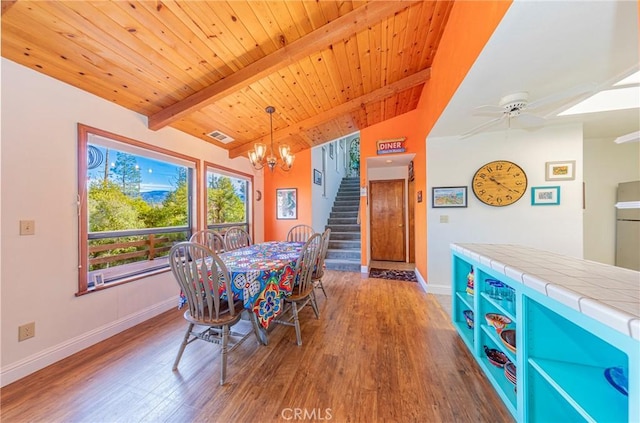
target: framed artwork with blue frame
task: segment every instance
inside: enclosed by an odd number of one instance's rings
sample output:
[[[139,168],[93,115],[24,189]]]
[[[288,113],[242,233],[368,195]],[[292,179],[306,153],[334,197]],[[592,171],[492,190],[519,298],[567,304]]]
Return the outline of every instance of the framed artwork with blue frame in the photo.
[[[531,187],[531,204],[536,206],[541,205],[560,205],[560,186],[541,186],[539,187]]]

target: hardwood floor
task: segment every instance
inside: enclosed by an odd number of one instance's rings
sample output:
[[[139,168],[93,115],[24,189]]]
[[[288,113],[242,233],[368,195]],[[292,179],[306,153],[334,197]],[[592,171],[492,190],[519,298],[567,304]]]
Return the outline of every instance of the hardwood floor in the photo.
[[[226,385],[219,386],[219,350],[209,343],[195,342],[187,347],[177,372],[170,369],[187,325],[180,311],[172,310],[1,389],[0,419],[3,423],[27,422],[282,422],[295,420],[349,422],[512,422],[512,418],[452,327],[447,316],[432,296],[425,293],[417,283],[364,278],[358,273],[327,271],[324,283],[328,298],[318,294],[321,315],[318,321],[309,306],[301,314],[303,346],[296,346],[294,328],[278,325],[269,333],[269,346],[258,346],[252,337],[229,355]]]

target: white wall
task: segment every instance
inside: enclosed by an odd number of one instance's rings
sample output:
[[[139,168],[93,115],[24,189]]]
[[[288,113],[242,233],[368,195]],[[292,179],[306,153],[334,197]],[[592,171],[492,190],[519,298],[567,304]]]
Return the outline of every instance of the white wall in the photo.
[[[322,173],[322,148],[326,148],[326,170],[323,176],[323,184],[326,184],[326,196],[322,185],[317,185],[312,182],[312,226],[318,232],[323,232],[327,224],[334,201],[341,182],[345,175],[344,154],[344,150],[340,148],[338,140],[334,140],[334,156],[332,159],[329,154],[329,142],[312,148],[311,153],[311,164],[312,162],[311,177],[313,181],[313,174],[314,168]]]
[[[427,279],[429,291],[435,292],[450,293],[450,243],[501,243],[525,245],[575,257],[583,257],[582,192],[583,169],[582,148],[582,128],[580,124],[546,127],[532,132],[511,129],[507,132],[484,133],[465,139],[455,137],[427,138],[427,191],[425,195],[427,203],[428,271]],[[527,193],[514,204],[504,207],[492,207],[480,202],[473,194],[470,184],[475,171],[486,163],[495,160],[509,160],[521,166],[529,178]],[[441,186],[468,186],[468,208],[431,208],[431,188]],[[576,177],[574,181],[545,181],[545,161],[576,160]],[[531,206],[530,187],[560,185],[561,202],[560,206]],[[450,223],[440,223],[441,216],[447,216]]]
[[[170,272],[119,286],[77,297],[78,252],[76,198],[76,151],[78,122],[225,166],[249,174],[255,174],[254,189],[264,190],[262,175],[255,173],[245,158],[229,159],[225,151],[210,144],[170,128],[154,132],[147,129],[145,117],[2,58],[1,195],[1,304],[1,382],[2,386],[177,305],[178,288]],[[36,323],[36,337],[17,343],[17,326],[32,321]],[[263,202],[256,202],[254,233],[259,241],[263,238]],[[18,236],[20,219],[35,219],[36,234],[32,236]]]
[[[611,265],[615,265],[615,213],[616,191],[618,183],[636,180],[640,180],[640,143],[615,144],[612,139],[586,139],[584,143],[584,173],[586,205],[584,212],[584,258]]]

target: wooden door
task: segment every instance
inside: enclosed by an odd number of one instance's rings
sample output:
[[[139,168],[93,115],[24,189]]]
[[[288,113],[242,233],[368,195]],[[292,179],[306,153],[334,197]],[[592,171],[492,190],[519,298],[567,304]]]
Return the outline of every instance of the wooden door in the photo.
[[[370,204],[371,216],[370,221],[371,243],[371,259],[382,261],[405,261],[405,227],[404,180],[391,180],[387,181],[370,181]]]

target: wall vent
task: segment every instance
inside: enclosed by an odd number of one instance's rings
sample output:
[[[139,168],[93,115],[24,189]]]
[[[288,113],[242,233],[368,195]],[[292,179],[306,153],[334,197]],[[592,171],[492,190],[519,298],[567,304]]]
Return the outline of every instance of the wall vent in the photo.
[[[217,130],[206,134],[210,137],[222,143],[226,144],[234,141],[234,138],[231,137],[225,134],[220,131]]]

